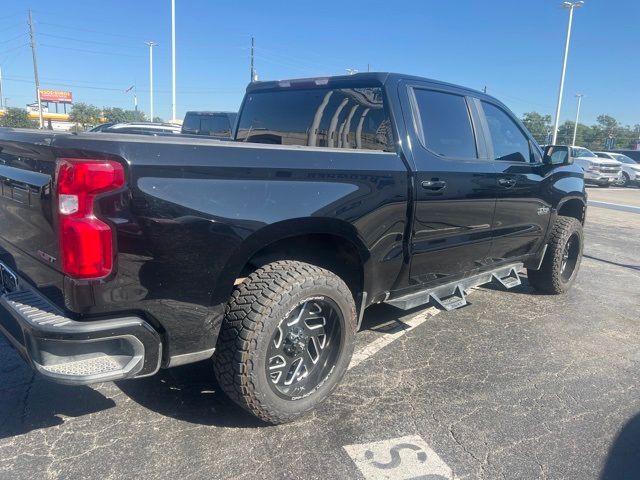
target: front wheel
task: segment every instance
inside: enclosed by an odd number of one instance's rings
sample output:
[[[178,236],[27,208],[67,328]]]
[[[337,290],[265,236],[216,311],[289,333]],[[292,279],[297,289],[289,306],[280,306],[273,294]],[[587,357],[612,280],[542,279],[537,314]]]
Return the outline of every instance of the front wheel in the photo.
[[[622,187],[626,187],[629,185],[630,181],[629,175],[625,172],[622,172],[622,175],[620,179],[617,183],[618,186]]]
[[[355,304],[350,290],[338,276],[322,268],[297,261],[277,261],[260,268],[254,272],[236,288],[227,306],[226,315],[219,338],[214,367],[219,384],[231,399],[264,421],[275,424],[292,421],[314,408],[328,396],[345,374],[353,352],[357,319]]]
[[[546,252],[540,270],[529,269],[527,273],[529,282],[539,292],[550,294],[558,294],[565,293],[574,282],[581,264],[584,237],[582,224],[576,219],[571,217],[559,216],[554,224]]]

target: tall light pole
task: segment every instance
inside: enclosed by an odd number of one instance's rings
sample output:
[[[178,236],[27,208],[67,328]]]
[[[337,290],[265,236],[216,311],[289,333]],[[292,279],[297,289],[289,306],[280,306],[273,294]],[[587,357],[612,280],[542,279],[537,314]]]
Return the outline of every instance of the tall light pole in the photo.
[[[0,110],[3,110],[4,108],[3,92],[2,75],[2,70],[0,66]]]
[[[175,29],[175,0],[171,0],[171,13],[172,19],[171,23],[172,33],[172,121],[176,122],[177,118],[176,117],[176,52]]]
[[[575,146],[576,138],[577,134],[577,130],[579,119],[580,109],[581,105],[581,101],[584,95],[582,94],[576,94],[575,96],[577,97],[578,101],[577,105],[576,118],[574,126],[574,129],[572,142],[572,146]]]
[[[154,115],[154,101],[153,78],[153,47],[159,45],[153,41],[149,41],[144,43],[149,46],[149,74],[150,96],[150,119],[153,123]]]
[[[561,108],[566,70],[567,61],[569,48],[573,17],[574,9],[583,6],[584,2],[580,1],[572,2],[566,1],[562,3],[562,8],[569,8],[569,18],[564,53],[559,90],[553,133],[552,144],[556,144]]]

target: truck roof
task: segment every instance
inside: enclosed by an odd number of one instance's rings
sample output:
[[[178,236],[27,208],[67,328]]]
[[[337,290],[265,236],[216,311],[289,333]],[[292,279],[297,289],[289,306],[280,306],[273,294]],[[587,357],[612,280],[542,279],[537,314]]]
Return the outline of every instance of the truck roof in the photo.
[[[266,81],[258,81],[249,84],[246,89],[247,93],[265,90],[275,90],[289,88],[320,88],[324,86],[330,86],[334,88],[360,86],[366,85],[375,86],[382,86],[388,83],[393,83],[400,80],[412,80],[429,83],[435,85],[443,86],[465,91],[481,97],[494,98],[478,90],[450,83],[418,76],[388,72],[365,72],[351,75],[327,76]]]

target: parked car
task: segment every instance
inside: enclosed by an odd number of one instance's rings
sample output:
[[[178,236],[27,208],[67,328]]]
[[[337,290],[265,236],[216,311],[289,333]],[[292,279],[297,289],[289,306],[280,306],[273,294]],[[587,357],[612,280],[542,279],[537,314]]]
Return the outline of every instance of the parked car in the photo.
[[[181,126],[169,123],[141,122],[127,122],[125,123],[117,123],[101,129],[100,131],[104,133],[121,133],[145,135],[164,135],[181,134]]]
[[[221,139],[231,139],[233,128],[236,122],[237,112],[220,112],[198,111],[190,111],[186,113],[182,126],[182,133],[187,134],[209,136]]]
[[[606,158],[601,158],[591,151],[585,148],[571,146],[571,155],[574,162],[582,168],[584,172],[585,182],[603,187],[608,187],[620,181],[622,169],[622,164],[618,161]]]
[[[620,150],[611,150],[610,153],[616,153],[625,155],[638,163],[640,163],[640,150],[622,149]]]
[[[347,76],[249,84],[240,112],[234,141],[224,142],[190,136],[150,137],[95,133],[70,134],[27,130],[0,129],[0,257],[2,272],[0,328],[34,370],[54,381],[77,384],[150,376],[162,369],[212,358],[219,384],[231,399],[263,420],[274,423],[288,422],[308,412],[331,393],[347,370],[366,307],[384,302],[405,310],[430,303],[449,310],[466,305],[465,291],[490,281],[509,289],[520,284],[519,272],[526,267],[529,284],[539,292],[561,295],[574,283],[582,257],[586,196],[582,168],[572,164],[568,146],[547,146],[543,152],[515,115],[497,99],[474,90],[418,77],[381,73],[363,73]]]
[[[87,131],[92,132],[99,132],[104,130],[116,124],[116,122],[109,122],[101,124],[100,124],[93,127],[87,130]]]
[[[593,152],[599,157],[615,160],[621,163],[622,173],[618,182],[618,185],[623,186],[640,185],[640,164],[639,164],[631,158],[623,154],[610,152]]]

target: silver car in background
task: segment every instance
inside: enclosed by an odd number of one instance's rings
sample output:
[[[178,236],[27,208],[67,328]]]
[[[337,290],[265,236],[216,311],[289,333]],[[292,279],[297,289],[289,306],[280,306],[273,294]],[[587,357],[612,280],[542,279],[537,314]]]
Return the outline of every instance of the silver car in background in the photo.
[[[579,147],[571,146],[571,153],[574,163],[582,167],[584,173],[585,183],[594,184],[604,187],[608,187],[619,182],[622,174],[622,165],[619,161],[608,158],[601,158],[591,151],[583,147]]]
[[[620,153],[597,151],[599,152],[593,152],[599,157],[617,161],[621,163],[622,173],[620,178],[617,184],[620,186],[628,186],[635,185],[640,186],[640,164],[628,156]]]

